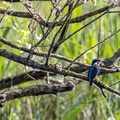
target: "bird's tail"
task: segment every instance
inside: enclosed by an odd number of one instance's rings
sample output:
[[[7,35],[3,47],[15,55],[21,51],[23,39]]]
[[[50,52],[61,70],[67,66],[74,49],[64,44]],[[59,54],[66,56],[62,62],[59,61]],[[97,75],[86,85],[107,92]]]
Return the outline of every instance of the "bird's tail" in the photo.
[[[87,78],[89,79],[90,87],[92,84],[92,78]]]
[[[92,84],[92,79],[88,82],[90,82],[90,87]]]

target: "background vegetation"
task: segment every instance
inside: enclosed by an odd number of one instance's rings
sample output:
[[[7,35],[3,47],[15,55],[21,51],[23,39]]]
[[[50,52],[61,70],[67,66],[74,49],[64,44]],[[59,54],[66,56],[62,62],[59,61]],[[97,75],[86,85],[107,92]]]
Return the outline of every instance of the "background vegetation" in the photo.
[[[88,83],[84,82],[76,86],[75,90],[70,92],[62,93],[58,93],[57,96],[53,95],[34,96],[28,97],[23,98],[10,101],[4,104],[4,107],[0,109],[0,119],[3,120],[120,120],[120,98],[111,94],[107,93],[108,99],[106,100],[102,95],[100,91],[94,86],[90,87]],[[105,38],[119,29],[120,23],[119,13],[109,13],[104,16],[98,20],[88,26],[73,36],[68,40],[61,45],[56,53],[73,59],[81,53]],[[31,33],[28,26],[32,19],[20,18],[6,15],[0,24],[0,36],[17,44],[29,48],[34,42]],[[120,45],[120,34],[117,34],[108,40],[108,41],[101,45],[96,47],[86,54],[79,59],[81,62],[90,64],[93,58],[102,58],[104,59],[112,56],[118,49]],[[3,78],[27,71],[31,69],[17,63],[11,61],[0,56],[0,78]],[[98,1],[96,6],[93,6],[93,3],[90,1],[76,8],[72,14],[72,18],[76,17],[99,8],[103,7],[107,5],[107,3],[102,1]],[[32,2],[33,5],[42,13],[46,16],[48,16],[50,12],[51,6],[51,2]],[[112,74],[104,75],[99,77],[101,81],[102,81],[108,85],[120,80],[120,73]],[[69,27],[68,31],[66,35],[67,36],[93,19],[99,15],[94,16],[80,23],[72,24]],[[30,82],[24,83],[17,86],[6,89],[7,90],[15,88],[22,88],[28,86],[40,84],[44,84],[46,82],[41,80],[37,81],[34,80]],[[39,47],[39,51],[48,51],[48,46],[51,42],[50,40],[54,35],[55,31],[60,27],[56,27],[47,39],[47,43],[45,42],[42,43],[41,46],[47,46],[45,47]],[[26,56],[26,54],[10,47],[0,42],[0,48],[13,52],[18,55]],[[10,9],[22,11],[27,11],[25,7],[20,3],[12,3]],[[0,7],[4,8],[8,7],[9,3],[5,2],[1,2]],[[39,26],[37,27],[38,40],[41,36],[41,32]],[[68,78],[61,76],[56,76],[56,78],[61,80],[65,80]],[[52,58],[50,62],[54,63],[58,61],[57,59]],[[115,84],[114,88],[120,90],[119,84]],[[61,60],[59,60],[63,65],[69,64]],[[36,60],[42,60],[38,57],[35,57]],[[119,10],[119,8],[115,8],[114,10]],[[3,15],[1,13],[0,17],[1,19]],[[51,18],[51,21],[54,17],[54,14]],[[67,10],[67,7],[62,14]]]

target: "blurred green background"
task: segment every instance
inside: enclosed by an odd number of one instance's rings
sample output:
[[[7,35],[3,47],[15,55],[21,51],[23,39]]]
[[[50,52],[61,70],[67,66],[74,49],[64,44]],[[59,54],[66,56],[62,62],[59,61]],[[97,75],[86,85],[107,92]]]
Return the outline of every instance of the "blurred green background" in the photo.
[[[62,93],[57,94],[57,96],[53,95],[47,95],[31,97],[24,98],[13,100],[9,102],[5,103],[3,108],[0,108],[0,120],[120,120],[120,98],[111,94],[106,92],[108,99],[106,100],[102,95],[100,91],[94,86],[90,87],[88,83],[84,82],[76,86],[75,90],[70,92]],[[59,54],[67,57],[73,59],[89,48],[105,38],[119,29],[120,23],[120,18],[118,13],[109,13],[85,28],[73,36],[68,40],[61,45],[56,54]],[[28,27],[31,21],[31,19],[20,18],[11,16],[5,15],[0,25],[0,36],[6,39],[24,47],[28,48],[35,43],[31,35],[30,31]],[[87,53],[79,59],[80,62],[87,63],[91,63],[92,59],[97,58],[102,58],[104,59],[110,57],[119,49],[120,43],[120,33],[119,33],[108,40],[103,44],[93,49],[88,53]],[[0,78],[4,78],[10,76],[30,70],[31,69],[26,67],[11,61],[0,56]],[[93,10],[98,9],[107,5],[107,2],[97,2],[97,6],[93,6],[92,2],[88,2],[83,5],[76,8],[73,13],[72,17],[76,17],[84,14]],[[50,12],[51,6],[51,2],[32,2],[36,9],[37,6],[38,11],[46,16],[48,16]],[[120,79],[120,74],[118,73],[116,74],[112,74],[101,76],[99,77],[101,81],[108,85],[110,85]],[[95,16],[88,19],[81,23],[71,24],[68,31],[66,36],[69,36],[73,32],[92,20],[101,14]],[[17,88],[22,88],[28,86],[39,84],[45,84],[45,81],[40,80],[36,81],[28,82],[5,90]],[[0,42],[0,49],[6,49],[18,55],[27,56],[27,54],[14,49]],[[15,3],[10,6],[10,9],[21,11],[27,11],[23,5],[19,3]],[[47,42],[43,42],[40,46],[49,45],[51,41],[59,27],[56,27],[51,33],[47,39]],[[50,63],[55,63],[58,61],[62,63],[62,65],[66,66],[69,64],[61,60],[57,60],[52,58]],[[0,2],[0,8],[7,8],[10,3],[3,2],[5,3]],[[36,41],[42,36],[41,31],[39,26],[37,26],[37,34],[38,38]],[[39,51],[47,51],[49,47],[39,47]],[[55,77],[61,80],[68,79],[66,78],[59,76]],[[119,84],[112,87],[118,90],[120,90]],[[34,60],[40,61],[42,59],[35,56]],[[65,14],[68,8],[63,11],[63,15]],[[53,21],[54,15],[49,19]],[[0,18],[2,18],[3,14],[0,14]],[[119,8],[115,8],[114,10],[119,10]],[[64,2],[60,5],[64,4]]]

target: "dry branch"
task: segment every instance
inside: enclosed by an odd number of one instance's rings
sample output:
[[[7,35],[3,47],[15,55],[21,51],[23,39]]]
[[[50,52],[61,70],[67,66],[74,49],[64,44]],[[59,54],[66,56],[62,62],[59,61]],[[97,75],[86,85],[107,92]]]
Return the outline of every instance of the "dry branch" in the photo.
[[[11,47],[25,52],[30,53],[31,50],[27,48],[21,46],[13,43],[5,39],[0,37],[0,42],[1,42]],[[63,60],[67,62],[71,62],[74,60],[67,58],[67,57],[55,54],[50,54],[50,57],[53,57],[58,59]],[[44,52],[32,51],[32,54],[35,55],[44,57],[48,55],[48,53],[46,52]],[[87,67],[87,68],[90,67],[90,66],[84,63],[85,64],[78,62],[80,61],[75,61],[74,65],[75,64],[78,64],[76,65]]]
[[[13,76],[1,79],[0,82],[0,90],[2,90],[6,88],[13,87],[15,85],[16,85],[26,82],[35,80],[44,79],[45,76],[47,76],[47,72],[43,71],[35,70],[34,70],[27,72],[23,73]],[[108,73],[102,70],[101,71],[100,75],[108,74],[113,73],[120,72],[120,68],[119,71],[116,67],[116,70],[112,71],[112,68],[111,70],[110,68],[111,72],[110,70]],[[81,68],[80,66],[77,66],[73,67],[73,69],[71,68],[72,71],[80,73],[79,72],[84,68]],[[54,76],[57,74],[49,73],[50,76]],[[84,69],[87,71],[88,69],[89,68]]]
[[[4,8],[0,8],[0,12],[1,14],[5,14],[17,17],[26,18],[32,18],[34,16],[28,12],[21,12],[13,10],[9,10],[8,8],[8,10]]]
[[[114,71],[113,69],[111,68],[115,65],[114,64],[115,61],[120,59],[120,49],[118,49],[118,50],[112,57],[104,59],[104,65],[101,66],[107,68],[112,69],[111,72],[109,69],[107,72],[107,69],[101,68],[102,73],[106,74],[111,73],[115,73],[113,72],[119,71],[119,67],[115,67]],[[89,69],[90,65],[88,64],[82,63],[78,61],[75,61],[74,64],[80,65],[78,66],[74,66],[70,68],[70,70],[80,73],[85,71]],[[0,37],[0,41],[5,44],[11,47],[25,52],[30,53],[30,49],[26,48],[23,47],[15,44],[9,41],[7,41],[7,40]],[[55,54],[51,54],[50,57],[51,57],[62,60],[68,62],[73,62],[73,60],[68,58],[67,57]],[[48,55],[47,54],[49,53],[45,52],[32,51],[32,54],[35,55],[44,57]]]
[[[74,90],[75,85],[74,82],[76,83],[76,81],[72,80],[74,81],[69,81],[63,82],[59,84],[54,84],[44,85],[40,85],[29,87],[26,88],[13,90],[4,92],[0,94],[0,106],[2,107],[4,102],[12,100],[18,98],[29,96],[35,96],[49,94],[56,94],[60,92],[64,92]],[[102,90],[104,89],[107,90],[107,91],[119,96],[120,96],[120,91],[115,90],[108,86],[104,84],[99,81],[94,81],[94,84]],[[78,81],[77,83],[79,83]]]
[[[60,92],[64,92],[73,90],[74,88],[74,83],[70,81],[65,82],[60,84],[54,84],[44,85],[40,85],[28,87],[22,89],[18,89],[4,92],[0,94],[0,106],[2,107],[4,102],[12,100],[18,98],[29,96],[35,96],[49,94],[55,94],[55,95]]]
[[[70,67],[77,59],[81,57],[89,51],[99,45],[103,43],[107,40],[114,36],[115,35],[120,32],[120,28],[119,30],[109,36],[103,40],[99,42],[93,46],[86,50],[74,59],[72,63],[69,64],[67,68],[71,68]]]
[[[85,76],[75,73],[71,71],[66,70],[61,68],[57,68],[57,66],[55,65],[50,64],[47,66],[44,65],[44,64],[37,62],[34,61],[29,59],[29,61],[27,58],[23,57],[20,56],[7,51],[8,50],[2,49],[0,49],[0,56],[2,56],[11,60],[27,66],[41,70],[52,72],[56,74],[58,74],[66,76],[70,76],[77,77],[82,79],[86,79],[87,80]]]
[[[111,6],[113,6],[113,4],[104,7],[85,14],[75,18],[70,19],[68,21],[69,24],[78,23],[83,21],[93,16],[97,15],[96,15],[104,12],[114,8],[114,7],[118,7],[120,5],[112,7]],[[59,21],[55,23],[59,26],[62,25],[64,23],[64,20],[59,22]],[[53,23],[50,22],[48,23],[48,26],[51,26]],[[111,7],[111,8],[110,7]]]
[[[47,72],[35,70],[27,72],[24,73],[9,77],[1,79],[0,80],[0,90],[11,87],[15,85],[16,85],[26,82],[33,80],[43,79],[47,74]],[[49,75],[54,75],[52,73]]]
[[[41,70],[42,70],[55,73],[56,74],[58,74],[66,76],[70,76],[82,79],[86,81],[88,81],[86,76],[85,75],[76,73],[72,71],[63,69],[62,67],[58,67],[54,64],[50,64],[47,66],[44,65],[44,64],[37,62],[36,62],[32,60],[28,60],[27,58],[23,57],[20,56],[7,51],[8,50],[2,49],[0,49],[0,56],[2,56],[11,60],[27,66]],[[109,69],[103,68],[103,69],[106,74],[109,73],[120,72],[120,70],[118,69]]]
[[[109,9],[111,5],[107,6],[106,6],[100,9],[90,12],[78,17],[70,19],[68,21],[69,24],[78,23],[83,21],[90,17],[91,17],[104,12],[108,10]],[[31,18],[32,20],[33,16],[31,13],[27,12],[21,12],[13,10],[9,10],[2,8],[0,8],[0,12],[1,14],[5,14],[5,13],[9,15],[15,16],[16,17]],[[64,21],[59,21],[54,23],[52,22],[48,22],[45,24],[43,24],[44,26],[49,27],[53,26],[53,24],[57,26],[63,25],[62,24],[66,21],[62,20]],[[119,5],[118,3],[118,6],[114,6],[114,7],[118,7]],[[113,8],[112,6],[111,10]],[[39,22],[40,24],[40,21]]]
[[[20,63],[24,65],[26,65],[30,67],[35,68],[42,70],[51,72],[55,74],[61,74],[59,75],[69,76],[81,79],[84,81],[87,81],[88,83],[88,79],[87,76],[83,75],[84,74],[80,74],[70,71],[66,70],[62,68],[58,67],[55,65],[49,64],[51,65],[46,66],[43,64],[41,64],[32,60],[28,60],[28,59],[14,54],[7,51],[3,49],[0,49],[0,55],[13,61]],[[99,81],[95,81],[94,84],[103,89],[107,89],[106,90],[113,93],[117,95],[120,95],[120,92],[115,90],[114,90],[108,86],[107,86]],[[118,71],[119,73],[119,71],[115,69],[117,73]],[[110,70],[108,69],[108,71],[112,71]],[[113,69],[112,72],[114,71]]]

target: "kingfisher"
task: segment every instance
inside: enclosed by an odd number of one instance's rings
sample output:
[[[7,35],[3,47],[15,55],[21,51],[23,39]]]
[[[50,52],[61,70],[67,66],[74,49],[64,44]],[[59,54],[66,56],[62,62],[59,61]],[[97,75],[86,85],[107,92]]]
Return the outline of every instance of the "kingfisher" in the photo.
[[[92,84],[92,81],[96,78],[100,71],[100,64],[101,60],[99,59],[95,59],[92,61],[92,65],[89,69],[88,75],[88,79],[91,87]]]

